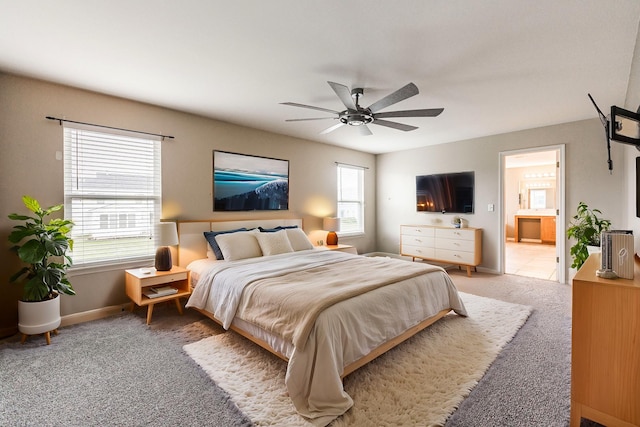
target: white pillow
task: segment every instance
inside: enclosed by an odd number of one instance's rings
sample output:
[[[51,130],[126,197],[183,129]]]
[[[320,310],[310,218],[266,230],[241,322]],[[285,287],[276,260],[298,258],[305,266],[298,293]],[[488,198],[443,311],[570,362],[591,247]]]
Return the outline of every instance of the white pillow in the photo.
[[[287,236],[287,233],[285,229],[275,232],[260,232],[255,234],[263,255],[267,256],[270,255],[275,255],[283,253],[293,252],[292,246]]]
[[[256,231],[245,231],[233,233],[221,234],[214,236],[220,248],[223,255],[223,259],[229,261],[258,257],[262,256],[262,252],[256,238]]]
[[[285,229],[287,236],[294,251],[313,249],[314,247],[305,232],[300,228],[289,228]]]

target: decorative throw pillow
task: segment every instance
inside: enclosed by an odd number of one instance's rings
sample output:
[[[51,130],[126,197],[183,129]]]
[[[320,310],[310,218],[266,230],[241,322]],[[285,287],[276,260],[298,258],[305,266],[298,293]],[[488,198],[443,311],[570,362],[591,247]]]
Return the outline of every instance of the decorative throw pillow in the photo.
[[[306,234],[302,229],[295,227],[297,228],[289,228],[285,230],[290,243],[294,251],[313,249],[313,245]]]
[[[257,231],[238,231],[240,232],[220,234],[214,237],[223,255],[223,259],[226,260],[231,261],[262,256],[262,252],[259,244],[256,238]]]
[[[240,228],[240,229],[221,231],[214,231],[204,232],[204,236],[208,242],[212,250],[215,255],[215,259],[219,260],[223,260],[223,255],[221,250],[215,238],[218,235],[238,232],[243,231],[247,231],[247,228]],[[211,258],[208,253],[208,258]]]
[[[266,256],[271,255],[275,255],[283,253],[293,252],[292,246],[287,236],[287,233],[285,229],[273,232],[264,232],[256,233],[256,237],[262,251],[262,254]]]

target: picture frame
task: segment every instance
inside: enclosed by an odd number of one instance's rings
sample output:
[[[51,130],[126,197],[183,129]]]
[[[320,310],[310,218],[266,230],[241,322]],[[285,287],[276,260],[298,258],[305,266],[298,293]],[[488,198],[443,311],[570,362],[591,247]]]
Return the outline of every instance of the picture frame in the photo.
[[[279,159],[215,150],[213,150],[213,211],[255,211],[288,210],[289,200],[289,160]]]

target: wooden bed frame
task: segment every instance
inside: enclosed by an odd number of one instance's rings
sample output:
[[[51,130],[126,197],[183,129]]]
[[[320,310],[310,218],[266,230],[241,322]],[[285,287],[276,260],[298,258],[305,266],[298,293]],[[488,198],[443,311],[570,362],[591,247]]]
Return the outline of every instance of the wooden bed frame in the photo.
[[[224,221],[182,221],[178,222],[179,245],[178,250],[178,265],[184,267],[194,260],[206,257],[207,243],[203,235],[204,231],[221,231],[240,228],[254,228],[260,226],[267,228],[296,225],[302,228],[302,220],[298,219],[274,220]],[[368,354],[346,366],[341,376],[343,378],[400,344],[434,323],[449,313],[452,309],[444,309],[433,316],[408,329],[403,333],[382,344]],[[229,329],[248,339],[278,357],[288,362],[288,358],[275,350],[265,341],[232,324]],[[210,313],[201,309],[193,308],[220,325],[222,323]]]

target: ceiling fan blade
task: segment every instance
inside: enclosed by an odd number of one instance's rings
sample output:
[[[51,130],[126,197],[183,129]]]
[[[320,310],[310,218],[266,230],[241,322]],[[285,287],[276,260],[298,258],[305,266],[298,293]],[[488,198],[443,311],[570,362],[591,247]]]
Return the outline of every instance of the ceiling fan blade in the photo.
[[[368,136],[373,135],[372,131],[369,129],[367,125],[361,125],[356,127],[360,128],[359,129],[361,135],[364,136]]]
[[[436,109],[428,109],[410,110],[387,112],[381,112],[375,114],[375,118],[380,118],[403,117],[433,117],[437,116],[443,112],[444,108],[438,108]]]
[[[329,84],[340,99],[347,109],[358,110],[352,98],[350,89],[346,86],[334,82],[328,81],[327,83]]]
[[[288,122],[305,121],[323,120],[330,119],[337,119],[337,117],[320,117],[318,118],[309,118],[291,119],[287,119],[284,121]]]
[[[411,131],[419,128],[417,127],[403,124],[395,122],[393,122],[385,120],[374,119],[373,124],[379,125],[399,130],[406,131]]]
[[[335,114],[339,114],[339,112],[337,111],[332,110],[319,107],[316,107],[297,103],[289,102],[284,102],[286,103],[281,103],[281,105],[285,105],[304,108],[322,111]]]
[[[374,113],[394,104],[413,96],[417,95],[419,91],[416,85],[412,83],[410,83],[381,99],[376,102],[368,107],[370,111]]]
[[[320,132],[320,134],[326,134],[331,132],[340,127],[344,125],[344,123],[340,122]]]

